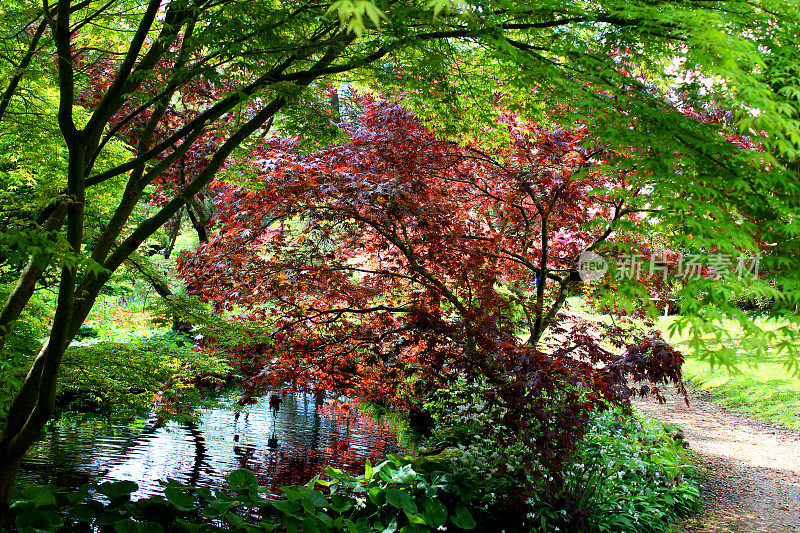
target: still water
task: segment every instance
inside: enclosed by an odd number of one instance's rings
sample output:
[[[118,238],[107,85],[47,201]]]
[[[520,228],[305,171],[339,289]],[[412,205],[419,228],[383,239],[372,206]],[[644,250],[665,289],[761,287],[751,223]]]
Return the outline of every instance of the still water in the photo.
[[[20,485],[53,483],[68,487],[77,487],[86,482],[131,480],[139,485],[138,497],[156,494],[162,490],[158,480],[172,478],[184,483],[203,486],[220,486],[228,473],[239,468],[248,468],[254,471],[260,482],[274,491],[280,486],[304,483],[327,465],[356,472],[362,469],[367,457],[376,462],[390,453],[403,453],[394,430],[386,419],[379,422],[347,404],[318,404],[312,395],[301,394],[285,395],[277,411],[269,406],[269,395],[260,398],[257,404],[243,407],[236,405],[237,395],[233,392],[222,396],[216,407],[200,410],[197,424],[159,423],[155,417],[137,419],[127,423],[115,423],[97,418],[63,417],[49,426],[42,439],[31,448],[23,464],[18,481]]]

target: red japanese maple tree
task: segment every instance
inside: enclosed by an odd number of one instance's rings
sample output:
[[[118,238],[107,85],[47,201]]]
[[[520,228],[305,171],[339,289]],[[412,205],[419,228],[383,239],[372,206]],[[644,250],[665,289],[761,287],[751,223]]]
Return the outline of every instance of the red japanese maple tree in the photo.
[[[614,171],[615,150],[594,139],[585,123],[566,129],[548,129],[507,112],[501,118],[509,140],[503,148],[483,148],[477,140],[464,146],[440,139],[400,104],[366,99],[361,123],[344,128],[349,140],[309,154],[297,149],[297,138],[268,138],[234,168],[251,168],[258,186],[243,187],[217,183],[218,209],[209,242],[182,256],[178,265],[190,291],[244,321],[263,323],[270,334],[237,347],[236,353],[249,390],[284,384],[318,392],[331,391],[415,411],[429,394],[460,377],[485,380],[493,403],[503,406],[507,414],[497,427],[502,441],[532,437],[544,460],[557,462],[556,450],[573,445],[584,423],[603,400],[628,398],[632,392],[623,375],[680,383],[680,356],[656,336],[639,338],[623,356],[602,347],[590,323],[571,324],[567,341],[547,347],[545,332],[567,333],[559,313],[567,295],[579,285],[575,262],[581,252],[594,248],[614,233],[617,223],[637,210],[631,201],[641,190],[640,179],[632,172]],[[606,339],[621,345],[628,332],[607,330]]]

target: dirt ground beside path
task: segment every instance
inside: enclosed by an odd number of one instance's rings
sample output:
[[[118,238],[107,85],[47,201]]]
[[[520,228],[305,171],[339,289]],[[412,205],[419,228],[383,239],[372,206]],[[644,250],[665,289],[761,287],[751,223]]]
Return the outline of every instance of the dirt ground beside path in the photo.
[[[690,407],[675,394],[669,394],[667,404],[657,404],[653,399],[637,400],[636,405],[644,413],[663,422],[678,425],[707,473],[700,490],[704,500],[704,511],[700,517],[686,521],[685,531],[695,533],[769,533],[800,532],[800,435],[786,429],[755,420],[747,416],[724,409],[709,401],[707,391],[689,390]]]

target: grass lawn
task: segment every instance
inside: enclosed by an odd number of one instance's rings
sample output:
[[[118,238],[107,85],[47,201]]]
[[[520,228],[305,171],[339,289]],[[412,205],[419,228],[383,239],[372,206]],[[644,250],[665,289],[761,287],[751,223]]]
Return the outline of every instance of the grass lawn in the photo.
[[[747,413],[758,419],[778,423],[800,432],[800,377],[792,377],[782,365],[780,359],[786,356],[758,355],[742,350],[736,356],[738,372],[732,373],[725,368],[717,366],[712,368],[708,361],[701,358],[688,346],[686,340],[677,335],[669,335],[668,326],[673,317],[660,319],[659,327],[671,344],[684,353],[686,361],[683,367],[684,378],[690,381],[696,386],[712,393],[714,400],[721,405],[739,411]],[[737,328],[731,322],[731,333]]]
[[[654,326],[663,332],[664,337],[675,347],[683,352],[686,358],[683,368],[683,377],[700,389],[709,391],[716,402],[728,408],[748,414],[758,419],[781,424],[796,431],[800,431],[800,376],[791,376],[781,362],[786,359],[786,354],[757,354],[744,348],[741,342],[736,342],[737,335],[742,339],[743,333],[736,322],[730,320],[726,325],[726,329],[733,337],[731,346],[737,353],[734,357],[736,368],[734,372],[718,365],[712,367],[708,360],[701,357],[689,345],[687,337],[676,333],[670,335],[669,326],[676,317],[661,317]],[[568,307],[571,311],[595,320],[609,320],[604,316],[595,314],[585,303],[581,297],[568,298]],[[765,323],[758,324],[765,329],[776,328]],[[714,343],[709,335],[709,347],[713,347]]]

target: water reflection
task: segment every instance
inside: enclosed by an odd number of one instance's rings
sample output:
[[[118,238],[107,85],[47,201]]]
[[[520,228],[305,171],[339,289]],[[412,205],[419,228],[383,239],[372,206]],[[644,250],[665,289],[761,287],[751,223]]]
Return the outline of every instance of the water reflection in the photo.
[[[235,392],[222,398],[218,407],[201,410],[198,424],[159,423],[154,417],[125,424],[116,424],[97,419],[63,418],[50,426],[41,440],[32,447],[23,463],[19,481],[21,485],[52,483],[74,488],[90,480],[95,482],[129,480],[139,483],[138,497],[160,493],[159,479],[171,478],[191,485],[218,486],[229,472],[244,467],[253,470],[261,483],[274,490],[283,485],[304,483],[328,464],[351,472],[361,470],[366,459],[379,460],[387,454],[401,451],[393,428],[385,421],[377,423],[369,416],[345,404],[318,404],[312,395],[299,394],[283,396],[265,395],[256,405],[237,407]]]

